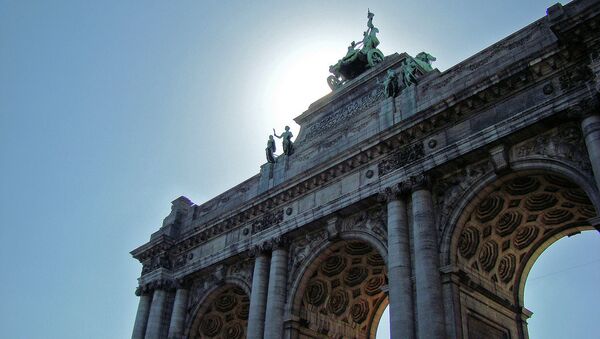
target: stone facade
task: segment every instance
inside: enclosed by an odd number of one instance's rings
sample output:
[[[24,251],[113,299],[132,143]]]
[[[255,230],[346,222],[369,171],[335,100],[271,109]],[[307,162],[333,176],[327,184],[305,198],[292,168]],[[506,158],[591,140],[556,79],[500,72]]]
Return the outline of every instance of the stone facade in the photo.
[[[560,237],[599,227],[600,188],[600,1],[580,0],[548,8],[546,16],[442,73],[436,70],[420,75],[417,84],[404,88],[396,97],[388,97],[381,86],[389,69],[399,70],[407,54],[395,54],[315,103],[295,120],[302,127],[295,143],[295,153],[262,166],[259,174],[200,206],[183,197],[176,199],[161,228],[131,254],[143,264],[137,295],[140,299],[132,338],[373,338],[382,312],[389,303],[392,338],[528,338],[526,321],[530,313],[523,305],[524,282],[532,265],[541,252]]]

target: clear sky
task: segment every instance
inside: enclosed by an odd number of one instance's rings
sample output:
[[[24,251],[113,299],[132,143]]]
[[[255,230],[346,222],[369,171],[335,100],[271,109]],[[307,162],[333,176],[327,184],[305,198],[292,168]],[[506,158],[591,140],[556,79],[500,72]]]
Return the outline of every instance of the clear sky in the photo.
[[[257,173],[264,160],[264,147],[271,128],[281,129],[288,123],[297,132],[291,119],[304,111],[310,103],[327,93],[328,66],[344,55],[349,41],[361,39],[368,6],[375,14],[374,23],[380,30],[381,50],[386,54],[405,51],[413,55],[424,50],[439,58],[434,65],[442,71],[540,17],[553,1],[297,1],[54,1],[0,0],[0,238],[0,265],[3,269],[0,287],[0,338],[129,338],[138,301],[133,292],[142,266],[129,256],[129,251],[146,242],[170,210],[170,201],[183,194],[199,204]],[[586,245],[563,246],[576,256],[558,255],[541,276],[569,278],[570,283],[579,282],[581,267],[552,276],[546,274],[584,263],[597,284],[600,270],[597,233]],[[564,299],[563,313],[582,308],[585,314],[597,313],[600,299],[597,288],[573,305]],[[570,285],[551,293],[545,286],[553,278],[540,278],[531,282],[544,300],[566,292]],[[555,318],[538,325],[535,318],[544,311],[532,308],[536,328],[570,324],[571,317]],[[597,323],[588,319],[588,335]],[[553,338],[552,332],[539,338]]]

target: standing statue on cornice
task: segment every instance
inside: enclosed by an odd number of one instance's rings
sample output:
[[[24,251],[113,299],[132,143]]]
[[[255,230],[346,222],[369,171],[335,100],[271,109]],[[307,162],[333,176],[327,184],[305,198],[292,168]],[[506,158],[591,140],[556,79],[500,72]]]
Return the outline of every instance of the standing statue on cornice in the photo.
[[[275,141],[273,137],[273,135],[269,135],[269,139],[268,140],[266,149],[265,149],[267,161],[269,163],[275,163],[275,157],[274,153],[276,150],[276,146]]]
[[[293,143],[291,139],[293,136],[289,126],[285,126],[285,130],[281,135],[277,135],[275,129],[273,129],[274,135],[274,136],[278,138],[283,139],[282,142],[283,150],[284,154],[289,156],[293,154],[294,150]]]
[[[389,69],[388,68],[386,77],[383,83],[384,87],[384,90],[388,98],[389,97],[395,97],[399,94],[400,90],[398,82],[398,76],[394,69]]]

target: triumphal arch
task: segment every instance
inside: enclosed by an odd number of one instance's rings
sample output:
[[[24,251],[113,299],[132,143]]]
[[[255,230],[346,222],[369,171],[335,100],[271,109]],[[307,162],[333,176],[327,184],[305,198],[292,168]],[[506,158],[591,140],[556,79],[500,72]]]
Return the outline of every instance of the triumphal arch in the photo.
[[[289,130],[275,137],[283,138],[284,154],[275,155],[277,139],[270,138],[266,149],[267,161],[256,175],[211,200],[198,205],[183,196],[172,201],[172,211],[147,243],[131,252],[143,265],[138,287],[139,305],[132,338],[373,338],[383,310],[389,305],[392,338],[528,338],[526,321],[531,314],[524,306],[523,289],[530,267],[542,251],[559,238],[589,229],[599,229],[600,193],[600,1],[578,0],[564,6],[557,4],[547,9],[544,17],[442,73],[434,68],[435,58],[428,53],[383,55],[378,48],[377,28],[371,12],[361,42],[351,42],[346,55],[329,68],[331,93],[313,103],[295,120],[301,127],[295,140]]]

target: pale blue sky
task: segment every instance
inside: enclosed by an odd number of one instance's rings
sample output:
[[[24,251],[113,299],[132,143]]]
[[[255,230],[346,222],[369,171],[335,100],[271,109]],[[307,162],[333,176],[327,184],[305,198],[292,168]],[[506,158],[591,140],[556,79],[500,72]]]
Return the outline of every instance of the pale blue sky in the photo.
[[[289,124],[296,131],[292,119],[329,90],[325,81],[329,66],[343,55],[349,42],[361,38],[368,6],[375,14],[374,22],[380,30],[381,50],[386,54],[406,51],[413,55],[424,50],[439,58],[435,65],[442,71],[540,17],[553,1],[315,1],[279,2],[255,1],[0,1],[0,214],[2,218],[0,260],[3,270],[0,294],[0,338],[126,338],[130,336],[138,300],[133,293],[141,268],[128,252],[147,241],[170,210],[170,201],[182,194],[199,204],[257,173],[264,157],[264,144],[271,128]],[[587,245],[567,246],[566,253],[551,261],[547,273],[600,258],[597,233],[593,237]],[[560,307],[597,314],[598,290],[592,289],[574,305]],[[540,279],[535,282],[543,300],[566,291],[551,292],[545,284],[556,279]],[[598,260],[585,266],[597,284],[600,266]],[[571,283],[582,281],[577,275],[582,269],[567,270]],[[541,327],[558,324],[555,317]],[[588,318],[588,329],[598,325]],[[530,307],[538,316],[542,311]]]

